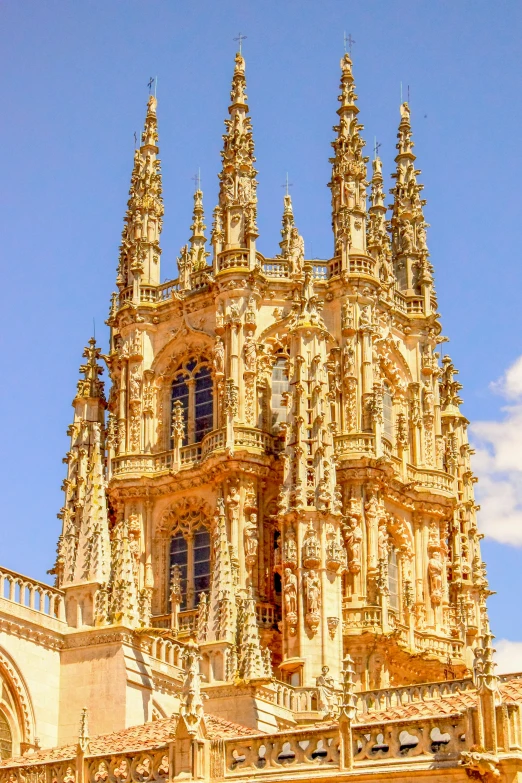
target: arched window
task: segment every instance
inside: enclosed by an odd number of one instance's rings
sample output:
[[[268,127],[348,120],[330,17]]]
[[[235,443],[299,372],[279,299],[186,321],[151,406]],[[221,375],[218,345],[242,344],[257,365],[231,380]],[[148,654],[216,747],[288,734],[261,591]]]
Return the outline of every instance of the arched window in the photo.
[[[170,553],[169,574],[172,574],[172,566],[178,566],[181,580],[181,601],[180,610],[191,609],[197,606],[201,593],[208,593],[210,586],[210,537],[208,529],[201,524],[185,532],[179,531],[171,538]]]
[[[12,757],[12,734],[10,726],[4,714],[0,710],[0,759],[6,759]]]
[[[177,401],[181,402],[184,426],[184,432],[183,445],[200,442],[206,434],[213,429],[213,384],[210,366],[204,361],[192,357],[176,370],[172,384],[171,399],[171,414]],[[171,448],[173,443],[171,437]]]
[[[389,600],[390,608],[399,611],[399,579],[397,555],[395,548],[391,546],[389,551],[388,564],[388,578]]]
[[[281,353],[278,356],[272,370],[272,392],[271,407],[272,415],[271,420],[273,429],[277,428],[278,425],[286,420],[286,407],[282,405],[283,396],[289,389],[288,366],[288,357]]]
[[[393,444],[393,404],[391,392],[389,385],[385,382],[383,386],[383,435]]]

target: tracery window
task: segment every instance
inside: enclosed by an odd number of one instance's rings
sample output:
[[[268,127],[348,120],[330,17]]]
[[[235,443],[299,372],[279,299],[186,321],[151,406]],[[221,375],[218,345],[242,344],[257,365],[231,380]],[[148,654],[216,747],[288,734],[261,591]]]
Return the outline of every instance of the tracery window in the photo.
[[[393,402],[391,392],[389,385],[385,382],[383,386],[383,434],[389,441],[393,443]]]
[[[390,608],[399,611],[399,576],[398,563],[396,550],[392,545],[389,550],[388,565],[388,579],[389,601]]]
[[[272,370],[272,397],[271,401],[272,421],[272,428],[275,429],[280,423],[285,421],[287,413],[286,408],[282,403],[284,394],[288,392],[289,388],[288,365],[288,355],[279,352]]]
[[[210,537],[208,529],[201,523],[184,530],[179,529],[171,539],[170,548],[169,575],[174,565],[179,567],[181,583],[181,610],[194,608],[198,605],[200,594],[209,592],[210,584]]]
[[[198,359],[191,357],[179,367],[174,376],[171,393],[171,414],[177,401],[181,402],[181,407],[183,412],[184,432],[183,445],[191,444],[200,442],[206,434],[213,429],[213,384],[210,366],[206,360]],[[174,445],[171,438],[171,447]]]
[[[0,759],[6,759],[12,757],[12,734],[10,726],[3,712],[0,711]]]

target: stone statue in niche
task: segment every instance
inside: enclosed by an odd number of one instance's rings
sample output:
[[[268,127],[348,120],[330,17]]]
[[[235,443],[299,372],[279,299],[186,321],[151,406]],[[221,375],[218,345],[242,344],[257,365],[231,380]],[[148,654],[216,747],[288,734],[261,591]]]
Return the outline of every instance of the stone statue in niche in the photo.
[[[222,338],[218,336],[215,343],[213,351],[213,360],[215,372],[218,374],[224,374],[224,367],[225,353],[224,344]]]
[[[245,561],[248,566],[253,566],[257,560],[258,538],[257,513],[252,512],[245,522],[244,538],[245,548]]]
[[[320,542],[312,522],[310,521],[305,534],[303,545],[303,565],[307,568],[314,568],[319,566],[321,558],[320,555]]]
[[[385,523],[379,524],[378,533],[378,561],[386,561],[388,557],[388,535]]]
[[[356,574],[360,572],[361,568],[361,551],[363,535],[359,517],[354,515],[349,517],[346,533],[346,543],[348,555],[348,567],[350,572]]]
[[[294,528],[290,526],[286,531],[283,550],[284,564],[285,566],[294,567],[297,565],[297,546]]]
[[[285,619],[289,626],[295,626],[297,623],[297,578],[290,568],[285,568],[283,582],[283,595],[285,611]]]
[[[312,630],[316,629],[320,621],[321,599],[321,587],[319,578],[315,570],[311,569],[304,578],[304,587],[306,612],[305,617],[307,623]]]
[[[442,579],[443,565],[440,550],[434,550],[428,562],[428,573],[432,605],[440,604],[442,597]]]
[[[243,350],[244,354],[245,370],[248,372],[255,372],[256,366],[256,346],[255,341],[253,337],[248,337],[245,341]]]

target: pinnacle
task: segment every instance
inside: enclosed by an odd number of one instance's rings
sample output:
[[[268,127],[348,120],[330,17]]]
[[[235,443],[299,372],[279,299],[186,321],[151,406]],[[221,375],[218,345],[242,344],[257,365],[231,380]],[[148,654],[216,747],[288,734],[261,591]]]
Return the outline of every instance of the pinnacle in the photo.
[[[77,396],[82,397],[99,398],[105,401],[103,389],[105,385],[97,377],[103,373],[103,369],[98,363],[101,353],[101,349],[96,346],[96,339],[92,337],[83,352],[83,357],[87,359],[86,363],[80,366],[80,371],[85,377],[78,382],[77,392]]]

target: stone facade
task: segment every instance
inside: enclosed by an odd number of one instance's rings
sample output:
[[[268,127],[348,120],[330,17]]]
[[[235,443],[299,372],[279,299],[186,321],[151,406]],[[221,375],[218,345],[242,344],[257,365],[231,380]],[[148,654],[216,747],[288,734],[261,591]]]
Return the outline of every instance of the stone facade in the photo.
[[[455,369],[449,356],[440,357],[441,331],[407,103],[401,106],[390,221],[387,217],[381,160],[375,156],[369,183],[350,56],[343,56],[331,179],[333,246],[330,260],[308,259],[288,194],[284,196],[280,251],[271,259],[257,251],[257,187],[252,127],[247,102],[244,58],[237,53],[209,249],[201,190],[197,187],[189,242],[180,250],[178,279],[160,284],[163,208],[155,97],[150,96],[140,147],[136,150],[114,293],[109,314],[110,344],[107,356],[90,340],[74,400],[59,538],[53,588],[4,569],[0,571],[0,744],[6,760],[0,768],[0,781],[132,782],[187,777],[210,779],[279,776],[287,765],[300,777],[376,772],[382,777],[406,769],[438,777],[511,777],[520,772],[522,681],[495,677],[486,601],[489,591],[481,556],[468,441]],[[110,390],[106,400],[100,360],[109,368]]]

